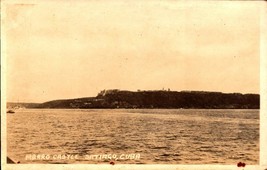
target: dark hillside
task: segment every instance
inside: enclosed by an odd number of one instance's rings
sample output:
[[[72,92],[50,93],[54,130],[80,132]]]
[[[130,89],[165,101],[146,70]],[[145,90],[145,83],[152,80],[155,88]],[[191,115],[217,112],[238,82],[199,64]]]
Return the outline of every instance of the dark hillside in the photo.
[[[214,92],[194,91],[183,91],[179,92],[175,91],[166,91],[162,90],[156,91],[139,91],[135,92],[129,91],[123,91],[115,89],[116,90],[103,90],[95,97],[81,98],[75,99],[57,100],[46,102],[33,107],[38,108],[183,108],[224,109],[259,109],[259,105],[260,97],[258,94],[251,94],[229,93]]]

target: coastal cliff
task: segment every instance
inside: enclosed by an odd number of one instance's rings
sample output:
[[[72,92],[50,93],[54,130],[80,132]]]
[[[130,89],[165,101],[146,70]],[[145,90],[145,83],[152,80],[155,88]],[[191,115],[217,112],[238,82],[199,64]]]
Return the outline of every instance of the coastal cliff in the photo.
[[[259,109],[260,97],[258,94],[225,93],[217,92],[193,91],[180,91],[182,92],[166,90],[150,91],[135,91],[137,92],[114,89],[115,90],[103,90],[95,97],[82,98],[72,99],[56,100],[43,103],[35,105],[30,108],[82,108],[86,109],[93,108],[165,108],[169,109],[182,108],[186,109],[190,108],[199,109]]]

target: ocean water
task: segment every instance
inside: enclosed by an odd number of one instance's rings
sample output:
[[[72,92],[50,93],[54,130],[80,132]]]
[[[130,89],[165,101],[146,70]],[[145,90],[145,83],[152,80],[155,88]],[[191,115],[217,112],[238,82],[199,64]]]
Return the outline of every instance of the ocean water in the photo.
[[[51,109],[17,109],[15,114],[7,114],[7,155],[12,159],[21,163],[72,163],[95,164],[106,164],[112,161],[121,164],[235,164],[239,162],[244,162],[247,164],[259,164],[259,110],[234,110],[200,109],[99,109],[81,110]]]

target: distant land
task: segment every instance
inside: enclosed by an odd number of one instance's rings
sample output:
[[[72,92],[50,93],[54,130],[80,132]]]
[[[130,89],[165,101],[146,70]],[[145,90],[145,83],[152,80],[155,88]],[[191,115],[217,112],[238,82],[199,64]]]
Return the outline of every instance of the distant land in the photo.
[[[159,90],[143,91],[139,90],[134,92],[135,91],[129,91],[123,90],[114,89],[110,90],[103,90],[95,97],[90,97],[71,99],[55,100],[42,103],[14,103],[8,102],[7,105],[8,108],[22,107],[27,108],[50,108],[83,109],[93,109],[100,108],[98,109],[113,108],[143,108],[150,109],[154,108],[171,109],[183,108],[184,109],[259,109],[260,98],[260,94],[252,94],[230,93],[215,92],[201,91],[181,91]]]

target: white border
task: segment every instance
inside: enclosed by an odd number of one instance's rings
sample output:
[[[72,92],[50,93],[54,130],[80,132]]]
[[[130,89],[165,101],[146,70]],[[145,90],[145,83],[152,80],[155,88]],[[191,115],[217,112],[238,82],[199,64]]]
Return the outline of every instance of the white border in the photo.
[[[229,169],[234,169],[259,170],[267,168],[267,132],[266,134],[267,126],[267,64],[267,4],[265,1],[255,2],[260,4],[260,27],[261,31],[260,50],[260,99],[261,97],[260,106],[260,165],[248,165],[244,168],[239,168],[235,165],[180,165],[170,164],[166,165],[164,164],[144,165],[118,164],[114,165],[104,164],[99,165],[85,164],[23,164],[6,164],[6,150],[7,146],[6,139],[6,93],[6,67],[5,52],[6,48],[5,43],[5,25],[4,21],[5,17],[5,4],[17,2],[18,1],[2,1],[1,4],[1,66],[1,133],[1,166],[6,170],[11,170],[18,169],[16,170],[37,169],[57,169],[61,170],[70,169],[74,169],[87,170],[88,168],[93,169],[101,169],[105,170],[112,169],[112,170],[117,169],[136,170],[134,169],[145,169],[149,170],[153,169],[157,170],[166,169],[174,170],[175,169],[188,169],[192,170],[197,169],[214,169],[218,170]],[[24,3],[33,2],[35,1],[31,1],[25,0]]]
[[[260,42],[260,165],[265,166],[266,169],[267,167],[267,132],[266,134],[267,127],[267,123],[266,125],[267,119],[267,56],[267,8],[267,4],[266,2],[262,4],[260,14],[260,33],[261,31],[260,37],[261,35]]]

